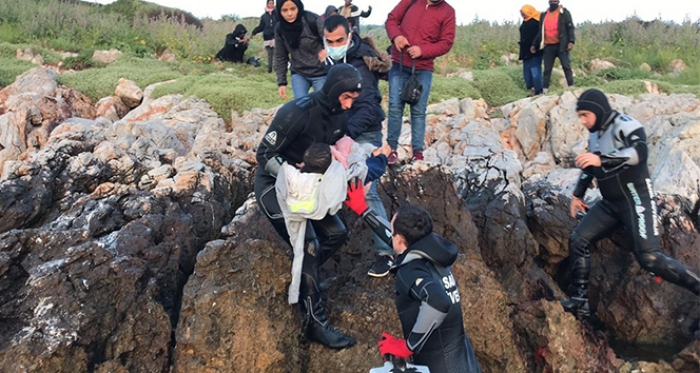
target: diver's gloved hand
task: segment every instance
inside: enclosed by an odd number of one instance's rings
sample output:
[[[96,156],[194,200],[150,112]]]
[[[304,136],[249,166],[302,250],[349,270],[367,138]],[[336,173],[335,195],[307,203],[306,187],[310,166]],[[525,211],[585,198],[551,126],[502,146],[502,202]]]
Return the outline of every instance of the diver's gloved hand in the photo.
[[[382,339],[378,343],[379,350],[382,356],[388,355],[392,355],[398,358],[406,358],[410,357],[413,353],[408,347],[405,339],[395,337],[387,333],[382,333]]]
[[[347,198],[344,202],[349,208],[359,216],[361,216],[370,209],[367,206],[363,187],[362,183],[359,178],[355,178],[349,182],[349,186],[347,192]]]

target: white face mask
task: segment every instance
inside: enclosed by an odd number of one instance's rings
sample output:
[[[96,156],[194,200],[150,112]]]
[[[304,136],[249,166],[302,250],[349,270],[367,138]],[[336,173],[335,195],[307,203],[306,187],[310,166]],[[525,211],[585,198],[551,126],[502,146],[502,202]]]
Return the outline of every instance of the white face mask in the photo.
[[[330,47],[324,38],[324,42],[325,48],[329,56],[334,60],[340,60],[346,57],[347,51],[349,47],[352,40],[352,33],[349,33],[347,42],[345,45],[337,47]]]

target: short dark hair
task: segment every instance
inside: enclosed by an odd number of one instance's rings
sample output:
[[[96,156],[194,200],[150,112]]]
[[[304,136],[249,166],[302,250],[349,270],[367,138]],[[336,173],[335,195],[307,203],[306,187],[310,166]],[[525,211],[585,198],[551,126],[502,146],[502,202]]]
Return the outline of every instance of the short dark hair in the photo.
[[[329,32],[335,31],[339,26],[343,26],[347,34],[349,34],[350,28],[348,21],[346,18],[340,15],[334,15],[327,18],[324,22],[324,29]]]
[[[330,167],[332,160],[331,150],[329,145],[324,143],[314,143],[308,147],[303,156],[304,167],[302,167],[301,172],[312,173],[318,173],[323,174]]]
[[[433,227],[433,221],[429,213],[422,207],[415,205],[406,205],[401,207],[400,207],[396,214],[393,227],[394,229],[394,234],[400,234],[405,238],[407,246],[411,247],[411,245],[432,233]]]

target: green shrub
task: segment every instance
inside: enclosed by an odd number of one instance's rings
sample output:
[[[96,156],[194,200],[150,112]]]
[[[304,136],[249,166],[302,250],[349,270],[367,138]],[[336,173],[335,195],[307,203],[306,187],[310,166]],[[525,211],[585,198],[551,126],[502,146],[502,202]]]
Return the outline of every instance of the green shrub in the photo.
[[[30,62],[17,59],[13,56],[12,58],[5,58],[4,56],[0,56],[0,87],[4,87],[10,85],[15,81],[16,77],[23,74],[36,66]]]
[[[113,95],[115,89],[120,78],[124,78],[135,81],[142,89],[153,83],[165,81],[182,77],[182,74],[172,69],[167,63],[156,60],[129,58],[119,60],[113,64],[103,68],[97,68],[85,70],[69,74],[64,74],[59,77],[59,82],[67,86],[72,87],[80,91],[87,96],[94,100],[98,100],[104,97]]]
[[[244,65],[235,67],[235,75],[230,73],[218,73],[204,76],[192,75],[183,77],[172,83],[167,83],[157,87],[153,93],[154,98],[172,94],[181,94],[185,96],[193,95],[206,100],[221,117],[227,120],[231,119],[231,109],[239,112],[256,108],[272,108],[285,102],[278,95],[276,80],[272,74],[261,74],[259,69]]]
[[[613,67],[605,69],[599,71],[596,75],[608,81],[621,80],[648,79],[650,77],[650,73],[644,70],[636,68]]]
[[[435,103],[452,98],[456,98],[460,99],[467,98],[477,99],[482,97],[481,93],[474,86],[471,82],[461,78],[445,78],[434,74],[429,99],[429,103]]]
[[[613,94],[619,94],[629,96],[636,96],[640,94],[647,93],[646,88],[645,80],[619,80],[610,82],[600,87],[599,88],[605,92]],[[672,93],[675,91],[675,87],[666,82],[654,81],[648,81],[657,84],[660,92],[663,93]]]
[[[473,84],[479,91],[483,99],[491,106],[499,106],[526,97],[529,93],[519,87],[506,73],[501,70],[485,70],[483,71],[475,71],[474,76],[475,80]]]

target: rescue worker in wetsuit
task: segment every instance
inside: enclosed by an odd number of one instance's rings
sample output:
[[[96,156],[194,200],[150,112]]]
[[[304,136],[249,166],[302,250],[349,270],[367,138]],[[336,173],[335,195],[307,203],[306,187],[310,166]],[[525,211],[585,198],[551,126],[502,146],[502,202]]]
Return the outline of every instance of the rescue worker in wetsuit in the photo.
[[[397,255],[396,265],[392,270],[396,275],[396,305],[402,327],[404,338],[398,338],[386,333],[378,344],[382,356],[391,355],[401,358],[412,358],[414,364],[428,366],[431,373],[481,373],[471,344],[464,330],[461,303],[457,284],[450,268],[457,256],[457,247],[446,239],[432,232],[433,222],[428,212],[419,206],[409,205],[401,207],[394,216],[390,226],[383,219],[379,218],[367,207],[361,184],[357,182],[349,187],[347,204],[355,213],[361,216],[380,237],[389,237],[394,251]]]
[[[570,298],[560,302],[566,311],[585,316],[589,315],[588,290],[590,267],[590,247],[600,240],[610,235],[620,228],[624,227],[636,258],[642,268],[672,283],[688,289],[696,295],[700,295],[700,279],[678,261],[663,254],[660,250],[655,199],[647,163],[648,150],[644,127],[637,120],[613,110],[604,93],[596,89],[589,89],[580,96],[576,108],[580,121],[590,131],[589,152],[578,156],[575,160],[577,166],[583,170],[574,191],[570,209],[572,217],[585,213],[569,240],[569,249],[571,272]],[[586,213],[588,207],[583,201],[583,197],[593,178],[597,179],[599,188],[603,198]]]
[[[360,73],[352,65],[342,64],[330,69],[322,90],[285,104],[277,113],[257,150],[256,156],[258,164],[254,188],[257,202],[279,235],[289,242],[289,237],[283,216],[276,197],[275,183],[278,170],[285,161],[292,165],[302,165],[305,150],[313,143],[333,144],[346,134],[347,120],[345,113],[352,105],[354,99],[358,97],[362,86]],[[305,333],[309,339],[335,349],[342,349],[354,345],[354,339],[337,331],[329,325],[319,289],[319,267],[344,244],[348,236],[347,230],[340,218],[335,215],[328,215],[320,221],[310,221],[306,228],[305,245],[300,292],[300,306],[305,317]]]

